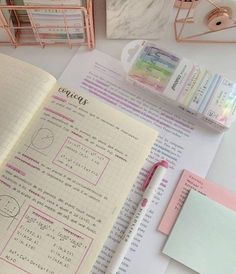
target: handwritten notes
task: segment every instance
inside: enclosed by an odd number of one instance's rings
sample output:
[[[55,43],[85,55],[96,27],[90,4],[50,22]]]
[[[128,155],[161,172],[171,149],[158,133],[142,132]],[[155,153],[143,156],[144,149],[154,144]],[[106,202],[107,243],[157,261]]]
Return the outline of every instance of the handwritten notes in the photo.
[[[35,208],[30,206],[26,211],[1,253],[0,257],[16,267],[30,273],[43,273],[56,274],[60,272],[65,274],[70,273],[77,273],[82,262],[91,245],[93,239],[72,228],[41,211]],[[34,255],[39,253],[39,256]]]
[[[21,271],[38,274],[76,273],[87,274],[91,269],[106,239],[131,187],[144,163],[152,145],[157,137],[157,132],[91,97],[82,92],[73,92],[65,88],[55,85],[54,89],[48,92],[47,98],[36,115],[32,118],[32,122],[9,155],[8,161],[0,170],[0,268],[2,272],[15,274]]]
[[[109,158],[93,149],[92,149],[87,146],[76,140],[71,138],[67,138],[65,142],[53,161],[53,163],[78,176],[84,180],[92,184],[97,184],[105,169],[109,162]]]

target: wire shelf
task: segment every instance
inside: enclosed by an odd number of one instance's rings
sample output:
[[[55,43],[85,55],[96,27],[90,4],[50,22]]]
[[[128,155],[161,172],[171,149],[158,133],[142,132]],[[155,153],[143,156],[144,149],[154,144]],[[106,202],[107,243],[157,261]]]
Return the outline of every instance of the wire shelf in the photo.
[[[85,0],[83,6],[77,5],[26,5],[20,6],[14,5],[14,0],[8,0],[9,5],[0,5],[0,45],[11,45],[15,47],[26,45],[34,45],[44,47],[50,45],[67,45],[70,47],[75,46],[86,46],[91,49],[95,47],[95,36],[93,14],[93,0]],[[46,18],[46,20],[42,20],[42,18]]]

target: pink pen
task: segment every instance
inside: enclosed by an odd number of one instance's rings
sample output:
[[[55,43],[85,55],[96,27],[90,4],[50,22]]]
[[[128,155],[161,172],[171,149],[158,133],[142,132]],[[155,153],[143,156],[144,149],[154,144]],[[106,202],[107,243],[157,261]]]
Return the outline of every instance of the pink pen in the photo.
[[[168,167],[168,163],[166,161],[162,161],[155,164],[152,168],[143,186],[143,191],[144,191],[142,199],[139,204],[131,221],[118,246],[106,271],[106,274],[115,274],[118,272],[120,264],[122,263],[123,259],[128,251],[132,241],[137,232],[140,225],[157,191],[159,186],[165,175],[166,171]]]

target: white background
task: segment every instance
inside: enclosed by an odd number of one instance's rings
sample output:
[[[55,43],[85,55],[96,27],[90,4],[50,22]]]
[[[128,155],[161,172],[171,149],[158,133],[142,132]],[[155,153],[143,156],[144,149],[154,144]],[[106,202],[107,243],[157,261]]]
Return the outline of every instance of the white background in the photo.
[[[166,29],[165,35],[158,43],[163,46],[180,55],[188,58],[215,71],[219,72],[236,82],[236,44],[209,44],[187,43],[177,43],[174,38],[173,31],[173,25],[169,24]],[[76,48],[71,49],[68,47],[49,47],[42,49],[39,47],[19,47],[17,48],[1,46],[0,52],[13,56],[33,64],[44,69],[53,75],[58,78],[64,69],[78,49]],[[217,183],[225,186],[229,189],[236,192],[236,121],[225,134],[221,145],[209,172],[207,178]],[[105,0],[95,0],[96,45],[96,48],[119,59],[122,49],[129,40],[107,40],[105,33]],[[169,266],[166,274],[187,274],[196,273],[176,263],[172,262]],[[231,32],[236,38],[236,29]],[[158,274],[158,270],[153,269],[153,273]],[[201,155],[204,159],[204,150]],[[0,64],[1,66],[5,64]],[[138,274],[140,273],[131,273]]]

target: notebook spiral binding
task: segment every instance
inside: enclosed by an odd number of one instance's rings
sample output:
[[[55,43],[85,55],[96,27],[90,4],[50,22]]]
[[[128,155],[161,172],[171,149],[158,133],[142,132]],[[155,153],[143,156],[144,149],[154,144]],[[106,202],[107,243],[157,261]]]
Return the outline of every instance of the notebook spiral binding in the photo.
[[[5,40],[0,41],[0,45],[11,45],[15,47],[26,45],[36,46],[40,46],[43,48],[49,45],[67,45],[71,48],[73,46],[86,46],[92,50],[95,46],[95,36],[93,14],[93,0],[85,0],[83,5],[39,5],[14,5],[14,0],[9,0],[6,5],[0,4],[0,31],[4,32]],[[60,13],[62,17],[62,23],[55,25],[50,24],[41,26],[35,22],[35,16],[32,15],[36,12],[55,13]],[[80,27],[83,31],[83,39],[73,39],[73,34],[69,31],[75,29],[75,25],[71,24],[68,19],[67,13],[72,12],[76,16],[77,15],[83,18],[83,23]],[[42,30],[47,30],[51,28],[62,30],[63,34],[63,39],[54,40],[46,39],[42,35]]]

